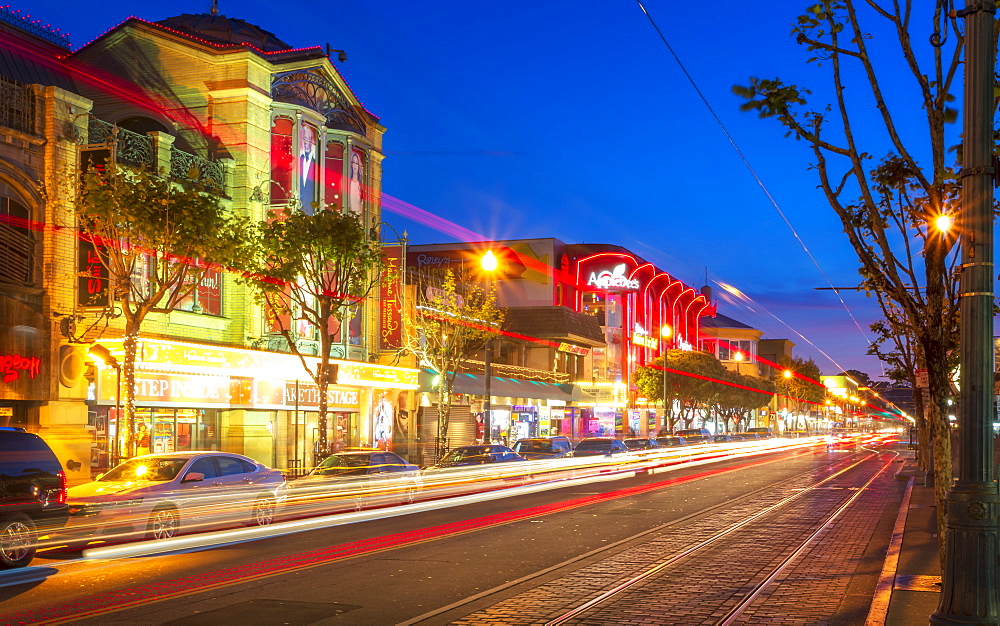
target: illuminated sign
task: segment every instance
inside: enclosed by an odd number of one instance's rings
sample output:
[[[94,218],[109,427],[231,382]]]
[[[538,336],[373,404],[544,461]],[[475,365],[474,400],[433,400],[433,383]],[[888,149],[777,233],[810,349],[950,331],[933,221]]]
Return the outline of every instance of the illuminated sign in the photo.
[[[582,356],[590,355],[590,349],[586,348],[563,342],[561,342],[557,348],[558,351],[560,351]]]
[[[603,270],[599,272],[592,272],[588,278],[587,285],[606,290],[611,289],[621,289],[636,290],[640,288],[640,284],[638,280],[630,278],[625,275],[626,268],[626,264],[619,264],[611,270]]]
[[[138,348],[137,369],[154,370],[168,367],[172,370],[182,368],[191,374],[202,374],[251,377],[259,379],[271,379],[275,372],[282,372],[286,380],[311,379],[310,375],[303,370],[301,362],[296,355],[218,346],[210,346],[162,340],[140,340]],[[371,387],[418,387],[418,370],[407,368],[335,359],[331,359],[330,364],[339,366],[337,383]],[[120,362],[124,359],[124,352],[120,338],[101,341]],[[321,360],[314,357],[305,357],[311,369]]]
[[[3,383],[12,382],[19,379],[22,371],[27,373],[33,380],[40,371],[41,363],[41,359],[37,357],[28,357],[14,354],[16,355],[4,355],[0,356],[0,370],[3,374]]]
[[[402,323],[401,300],[402,276],[400,275],[398,280],[394,279],[386,281],[380,288],[380,300],[381,304],[380,317],[381,350],[398,350],[402,344]],[[386,255],[385,259],[386,263],[385,272],[390,275],[399,272],[399,258],[400,246],[385,248]]]
[[[633,344],[652,349],[656,349],[659,345],[658,340],[650,336],[648,331],[640,324],[636,323],[631,339]]]
[[[659,344],[657,339],[645,335],[641,335],[635,332],[632,336],[631,340],[633,344],[652,349],[656,349]]]

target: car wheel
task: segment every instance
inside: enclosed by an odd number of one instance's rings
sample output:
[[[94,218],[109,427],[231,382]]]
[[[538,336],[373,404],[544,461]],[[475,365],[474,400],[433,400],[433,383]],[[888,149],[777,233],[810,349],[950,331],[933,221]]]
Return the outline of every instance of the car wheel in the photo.
[[[418,490],[417,484],[413,484],[406,489],[405,498],[406,503],[411,504],[415,502]]]
[[[180,527],[179,515],[175,508],[169,507],[162,507],[153,511],[148,520],[146,534],[146,539],[152,539],[159,540],[172,538],[177,535]]]
[[[265,526],[270,525],[273,521],[275,516],[276,504],[273,498],[265,497],[260,497],[255,502],[253,508],[251,524],[259,526]]]
[[[30,563],[36,553],[35,532],[35,526],[31,519],[23,514],[17,513],[3,518],[0,522],[0,568],[11,568],[24,567]]]

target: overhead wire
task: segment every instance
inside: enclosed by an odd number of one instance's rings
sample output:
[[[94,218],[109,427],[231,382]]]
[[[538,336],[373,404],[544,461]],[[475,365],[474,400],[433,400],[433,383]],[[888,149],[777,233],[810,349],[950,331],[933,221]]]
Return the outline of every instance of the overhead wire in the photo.
[[[749,172],[763,192],[772,206],[777,212],[805,253],[827,284],[832,288],[833,284],[804,241],[794,227],[751,164],[706,97],[647,9],[641,0],[637,0],[638,5],[649,21],[708,111],[711,115]],[[872,343],[849,307],[840,295],[839,290],[833,289],[834,293],[863,338],[868,345]],[[820,350],[835,366],[840,367],[833,359]],[[816,346],[809,340],[810,345]],[[802,335],[792,329],[797,334]]]

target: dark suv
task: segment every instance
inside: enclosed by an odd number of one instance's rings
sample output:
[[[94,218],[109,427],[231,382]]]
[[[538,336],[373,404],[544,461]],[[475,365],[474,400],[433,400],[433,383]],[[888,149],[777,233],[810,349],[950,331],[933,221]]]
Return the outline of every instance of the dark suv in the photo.
[[[39,533],[44,534],[65,525],[68,516],[66,476],[57,458],[42,438],[21,428],[0,427],[0,568],[23,567],[32,561],[36,550],[36,538]]]
[[[544,437],[520,439],[515,442],[513,450],[528,460],[551,459],[561,458],[572,456],[573,446],[570,440],[563,436],[554,436],[550,437]]]

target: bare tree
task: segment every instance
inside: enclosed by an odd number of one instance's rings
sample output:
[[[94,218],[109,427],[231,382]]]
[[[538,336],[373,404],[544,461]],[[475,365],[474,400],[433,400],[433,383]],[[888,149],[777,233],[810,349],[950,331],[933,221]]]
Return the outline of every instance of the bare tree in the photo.
[[[792,32],[797,42],[816,55],[810,60],[827,69],[832,101],[810,107],[808,90],[776,79],[750,79],[750,84],[733,90],[748,100],[741,108],[778,120],[792,136],[809,144],[820,186],[858,256],[863,287],[880,295],[880,301],[893,304],[886,317],[895,316],[894,333],[902,330],[912,337],[916,364],[928,371],[929,393],[926,414],[933,441],[940,538],[945,536],[945,496],[952,482],[951,449],[947,411],[952,354],[957,349],[956,242],[954,234],[934,228],[940,217],[950,218],[959,212],[957,164],[947,160],[946,126],[958,118],[950,103],[964,43],[955,15],[944,14],[941,3],[921,3],[923,19],[915,20],[909,0],[885,6],[873,0],[821,0],[799,17]],[[882,84],[888,76],[908,79],[915,95],[910,106],[901,106],[907,115],[905,141],[897,115],[890,107]],[[880,71],[868,46],[878,27],[879,55],[896,54],[896,65]],[[914,126],[917,117],[923,117],[920,132]],[[873,155],[886,155],[873,165]]]
[[[459,281],[451,270],[446,270],[443,275],[422,274],[417,279],[418,299],[412,312],[413,326],[405,335],[406,348],[415,355],[420,365],[431,369],[437,374],[438,420],[436,453],[439,457],[449,451],[448,430],[453,398],[454,379],[464,364],[479,351],[497,334],[503,323],[503,311],[497,307],[494,290],[472,280]]]

